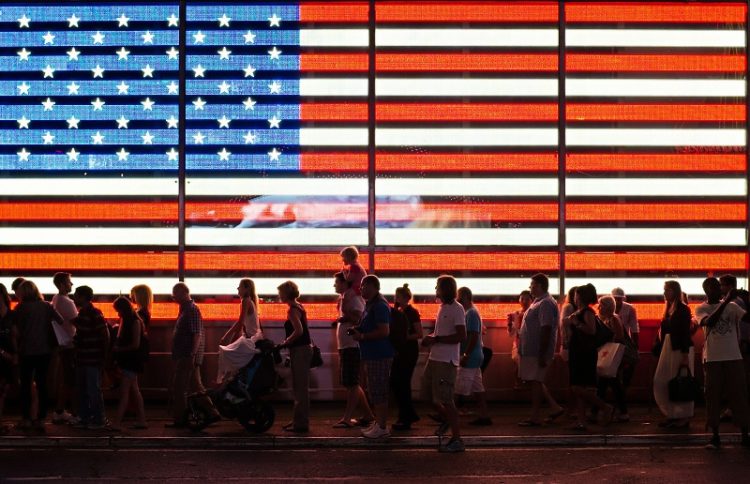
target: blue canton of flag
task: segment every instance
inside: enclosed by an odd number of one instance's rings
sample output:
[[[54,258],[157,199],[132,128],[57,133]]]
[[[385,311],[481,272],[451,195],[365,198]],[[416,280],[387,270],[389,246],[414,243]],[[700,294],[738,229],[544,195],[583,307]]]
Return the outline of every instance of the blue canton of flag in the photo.
[[[56,4],[45,6],[7,6],[0,9],[0,69],[4,74],[0,84],[0,170],[174,170],[178,167],[179,25],[179,6],[175,3],[142,5],[108,5]]]

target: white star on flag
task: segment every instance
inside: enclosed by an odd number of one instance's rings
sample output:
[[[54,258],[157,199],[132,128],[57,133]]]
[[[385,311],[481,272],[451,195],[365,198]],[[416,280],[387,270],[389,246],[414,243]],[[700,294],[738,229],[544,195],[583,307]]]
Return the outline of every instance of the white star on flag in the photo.
[[[46,131],[46,133],[42,136],[43,142],[44,145],[52,144],[55,138],[56,137],[49,132],[51,131]]]
[[[201,99],[200,97],[193,101],[192,102],[195,110],[204,110],[204,106],[206,105],[206,102]]]
[[[19,95],[23,94],[28,95],[29,93],[30,86],[26,82],[22,82],[22,84],[18,85],[17,88],[19,91]]]
[[[93,107],[93,111],[102,111],[103,107],[106,103],[103,101],[98,97],[93,101],[91,103]]]
[[[118,60],[128,60],[128,56],[130,53],[130,51],[126,50],[125,47],[120,47],[122,48],[115,53],[118,55]]]
[[[282,19],[275,14],[277,13],[273,13],[271,17],[268,18],[269,22],[269,27],[280,27],[280,23]]]
[[[271,60],[279,60],[281,55],[282,51],[277,48],[277,46],[273,46],[271,50],[268,51]]]
[[[194,133],[193,137],[195,144],[203,144],[203,139],[204,141],[205,137],[201,132],[199,132],[195,134]]]
[[[21,151],[17,152],[18,158],[19,156],[19,161],[29,161],[29,156],[31,153],[26,150],[24,146]]]
[[[118,91],[118,96],[119,94],[128,95],[129,85],[122,81],[121,81],[121,83],[117,85]]]
[[[256,139],[256,135],[255,135],[250,131],[248,131],[243,137],[244,141],[245,139],[245,144],[254,144]]]
[[[282,120],[280,119],[275,115],[270,119],[268,119],[268,122],[270,126],[269,129],[278,128],[280,128],[280,124]]]
[[[105,35],[103,34],[99,31],[97,31],[96,34],[91,35],[91,36],[93,40],[93,44],[102,44],[103,46],[103,40],[104,42]]]
[[[103,74],[105,71],[104,67],[103,69],[98,63],[94,69],[92,69],[93,78],[103,78]]]
[[[118,22],[118,27],[129,27],[128,23],[130,19],[123,13],[122,13],[120,17],[116,19]]]
[[[43,68],[44,78],[54,78],[54,75],[55,69],[53,68],[49,65],[47,65],[44,70]]]
[[[73,47],[68,51],[66,53],[69,57],[70,62],[71,61],[78,61],[79,59],[79,55],[81,52],[75,49],[77,48]]]
[[[168,26],[169,27],[178,27],[179,25],[179,18],[173,13],[167,18]]]
[[[75,27],[79,27],[79,22],[81,19],[74,14],[71,17],[67,18],[67,20],[69,24],[69,28]]]
[[[166,53],[168,57],[169,60],[178,60],[179,54],[179,50],[172,46]]]
[[[273,81],[272,83],[268,85],[269,91],[272,94],[280,94],[281,92],[281,87],[282,87],[281,83],[277,81]]]
[[[43,37],[45,46],[46,45],[54,45],[54,41],[55,37],[49,30]]]
[[[25,28],[23,27],[29,28],[29,23],[32,19],[28,18],[24,13],[23,16],[17,20],[19,23],[19,28]]]
[[[256,36],[252,31],[248,30],[246,34],[243,35],[243,36],[245,40],[245,44],[250,44],[254,43]]]
[[[32,121],[24,116],[22,116],[22,118],[16,121],[19,125],[19,129],[29,129],[29,124]]]
[[[225,147],[223,147],[221,151],[216,153],[220,156],[219,157],[220,161],[228,161],[230,156],[232,153],[228,151],[227,151]]]
[[[267,153],[270,158],[271,161],[279,161],[280,156],[281,152],[277,150],[278,149],[274,147],[271,151]]]
[[[251,66],[253,65],[248,64],[246,68],[244,70],[244,77],[255,77],[255,75],[256,69]]]
[[[250,97],[249,97],[244,101],[243,102],[244,107],[245,105],[245,110],[254,110],[255,105],[256,103],[257,102]]]
[[[52,111],[53,107],[56,103],[53,101],[48,97],[45,101],[41,102],[44,107],[44,111]]]
[[[149,43],[149,44],[153,44],[154,35],[150,31],[146,31],[141,37],[142,37],[143,41],[144,44]]]
[[[168,128],[178,128],[178,126],[179,120],[173,116],[170,116],[169,118],[165,120],[167,122],[168,126]]]
[[[79,120],[73,116],[72,116],[66,120],[68,124],[68,129],[78,129]]]
[[[17,52],[17,55],[21,56],[20,57],[20,61],[28,61],[31,53],[31,51],[26,51],[25,47],[21,49],[23,50]]]
[[[142,106],[143,104],[144,111],[151,111],[153,110],[153,106],[155,103],[153,100],[152,102],[148,96],[144,101],[141,101]]]
[[[73,81],[74,82],[72,82],[66,86],[68,90],[68,94],[71,95],[78,95],[80,86]]]
[[[229,124],[231,121],[231,119],[227,118],[226,115],[223,115],[222,118],[216,120],[219,124],[219,128],[229,128]]]
[[[196,78],[201,77],[205,77],[204,74],[206,69],[204,68],[200,65],[199,65],[192,69],[194,72],[194,77]]]
[[[121,115],[116,121],[118,124],[118,129],[128,129],[128,126],[129,120],[125,118],[125,117]]]
[[[220,55],[219,56],[220,60],[229,60],[230,56],[232,52],[225,47],[227,46],[224,46],[224,47],[216,52]]]
[[[200,44],[204,43],[204,42],[206,35],[202,33],[203,32],[199,30],[197,33],[193,34],[194,40],[194,44]]]
[[[176,82],[172,81],[167,86],[168,94],[173,95],[179,94],[179,86]]]
[[[126,161],[130,153],[126,151],[124,147],[122,147],[121,150],[120,150],[116,153],[118,157],[118,161]]]
[[[166,154],[168,158],[168,161],[178,161],[179,152],[173,147],[166,153]]]
[[[226,13],[224,13],[221,17],[217,19],[219,23],[219,27],[229,27],[230,25],[231,18],[226,15]]]
[[[104,136],[98,131],[93,135],[91,135],[91,137],[94,145],[95,144],[103,144]]]
[[[78,161],[78,158],[80,153],[76,151],[74,147],[72,147],[70,151],[66,153],[69,159],[69,161]]]
[[[148,64],[143,68],[141,70],[143,73],[143,78],[149,77],[153,79],[153,75],[154,69]]]
[[[153,144],[153,142],[154,136],[149,133],[151,132],[147,131],[144,135],[141,136],[143,140],[143,144]]]
[[[225,81],[222,82],[222,83],[217,86],[220,92],[220,94],[229,94],[231,86],[231,84],[229,84]]]

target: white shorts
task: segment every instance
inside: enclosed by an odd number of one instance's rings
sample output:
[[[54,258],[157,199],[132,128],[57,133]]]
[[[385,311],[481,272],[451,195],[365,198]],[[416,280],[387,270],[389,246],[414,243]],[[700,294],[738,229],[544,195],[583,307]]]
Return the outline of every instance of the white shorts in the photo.
[[[550,363],[545,367],[540,367],[538,361],[538,357],[522,357],[520,358],[519,373],[519,378],[523,381],[530,381],[543,382],[545,381],[546,373]]]
[[[481,393],[485,392],[481,370],[480,368],[469,368],[459,367],[457,373],[457,378],[455,388],[455,392],[456,394],[468,396],[474,393]]]

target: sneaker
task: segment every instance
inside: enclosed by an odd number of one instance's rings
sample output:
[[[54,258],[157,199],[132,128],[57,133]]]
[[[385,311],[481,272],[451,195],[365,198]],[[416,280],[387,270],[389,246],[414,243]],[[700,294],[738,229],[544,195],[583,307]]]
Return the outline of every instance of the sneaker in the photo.
[[[456,453],[465,451],[465,444],[461,438],[451,438],[448,443],[439,447],[439,452],[450,453]]]
[[[491,426],[492,424],[492,420],[488,417],[479,417],[469,422],[469,425],[476,426]]]
[[[60,425],[64,424],[69,423],[73,416],[65,410],[61,412],[53,412],[52,417],[52,423],[56,425]]]
[[[446,422],[442,422],[434,432],[435,437],[436,436],[441,436],[446,434],[449,429],[450,425]]]
[[[362,432],[362,436],[369,439],[376,439],[387,438],[391,435],[387,428],[382,427],[377,423],[368,429]]]
[[[710,440],[704,447],[705,449],[710,450],[718,450],[721,448],[721,444],[720,439],[718,435],[713,435],[713,436]]]

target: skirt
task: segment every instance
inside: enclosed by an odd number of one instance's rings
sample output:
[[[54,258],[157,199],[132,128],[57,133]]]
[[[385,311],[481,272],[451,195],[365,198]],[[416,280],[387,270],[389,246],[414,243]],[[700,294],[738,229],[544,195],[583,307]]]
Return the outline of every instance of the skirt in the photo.
[[[660,410],[667,418],[674,419],[692,418],[694,414],[694,402],[672,402],[669,398],[668,385],[670,380],[674,378],[678,372],[682,362],[683,355],[681,351],[672,349],[670,336],[668,333],[664,338],[662,349],[654,376],[653,386],[654,396],[656,402]],[[694,374],[694,348],[690,346],[688,357],[688,365],[691,373]]]
[[[263,338],[262,333],[258,332],[249,339],[243,335],[233,342],[227,345],[220,345],[218,355],[218,367],[217,382],[221,383],[227,374],[230,374],[240,369],[249,363],[256,354],[261,352],[255,348],[255,341]]]

